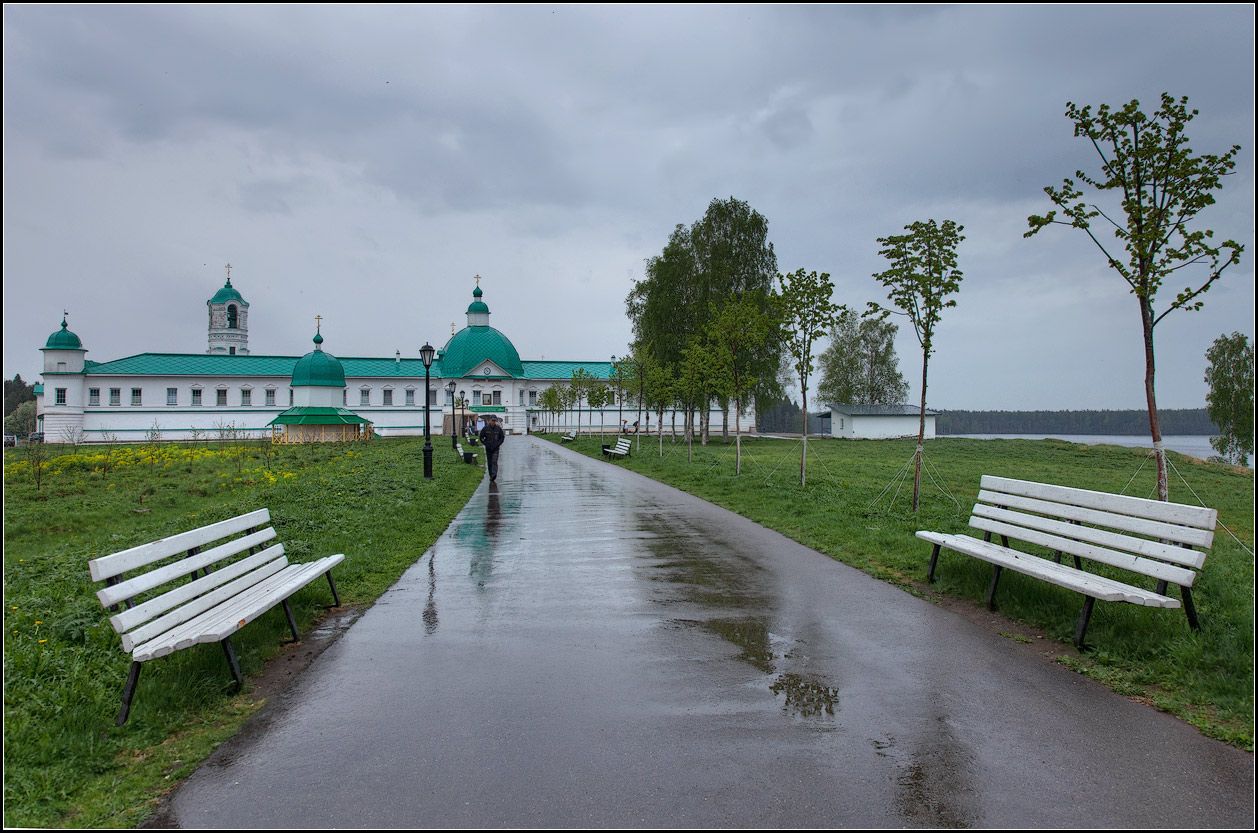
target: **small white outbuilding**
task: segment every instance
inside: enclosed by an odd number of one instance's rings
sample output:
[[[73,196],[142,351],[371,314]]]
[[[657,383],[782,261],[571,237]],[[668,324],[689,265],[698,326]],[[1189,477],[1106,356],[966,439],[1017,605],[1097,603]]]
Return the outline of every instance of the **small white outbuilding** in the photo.
[[[831,424],[831,436],[838,438],[865,439],[879,439],[909,437],[916,437],[919,429],[920,407],[916,405],[901,404],[887,405],[865,405],[829,404]],[[939,412],[926,409],[924,439],[935,439],[935,418]]]

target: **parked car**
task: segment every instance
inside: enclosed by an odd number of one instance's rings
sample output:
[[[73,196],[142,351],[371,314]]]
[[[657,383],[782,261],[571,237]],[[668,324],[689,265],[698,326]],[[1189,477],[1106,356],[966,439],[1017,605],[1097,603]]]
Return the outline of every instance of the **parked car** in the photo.
[[[44,432],[33,432],[27,436],[27,441],[31,443],[44,443]]]
[[[3,435],[3,447],[12,447],[16,446],[16,435],[7,433]]]

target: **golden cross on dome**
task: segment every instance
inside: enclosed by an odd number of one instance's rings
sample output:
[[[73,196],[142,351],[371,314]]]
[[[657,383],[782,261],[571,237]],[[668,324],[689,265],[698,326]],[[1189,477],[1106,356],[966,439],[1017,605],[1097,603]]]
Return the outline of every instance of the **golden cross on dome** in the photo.
[[[451,335],[454,335],[456,330],[456,326],[455,322],[451,322]]]
[[[475,279],[477,287],[479,286],[479,282],[481,278],[478,274],[477,276],[476,274]]]
[[[319,333],[321,324],[322,316],[320,315],[315,315],[316,321],[317,334]]]
[[[227,277],[228,281],[230,281],[230,271],[232,267],[230,263],[228,263],[227,265],[226,263]]]

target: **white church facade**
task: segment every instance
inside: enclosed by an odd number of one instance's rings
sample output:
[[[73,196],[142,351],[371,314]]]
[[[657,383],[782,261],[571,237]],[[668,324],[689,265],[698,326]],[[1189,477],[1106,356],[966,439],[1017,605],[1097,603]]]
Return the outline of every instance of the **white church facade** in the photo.
[[[229,278],[209,302],[208,346],[205,354],[145,353],[107,361],[87,360],[88,349],[64,319],[43,347],[42,382],[36,386],[37,422],[46,442],[139,442],[155,430],[166,440],[213,439],[228,430],[254,437],[281,436],[282,414],[303,405],[303,363],[312,356],[271,356],[251,354],[248,347],[248,305]],[[510,433],[523,434],[551,424],[539,405],[539,396],[552,385],[568,383],[578,369],[607,384],[613,371],[611,361],[523,361],[511,340],[489,324],[490,311],[477,284],[467,311],[467,326],[456,332],[436,354],[429,372],[428,403],[433,435],[449,434],[456,421],[494,412]],[[375,436],[424,435],[425,369],[420,357],[390,357],[331,357],[343,370],[343,387],[319,392],[320,404],[338,406],[358,416]],[[559,416],[558,428],[616,432],[625,418],[632,424],[637,418],[636,406],[627,392],[621,403]],[[743,430],[754,430],[752,414],[743,414]],[[714,425],[720,425],[724,415],[718,407],[710,414]],[[323,336],[316,333],[316,351],[322,352]]]

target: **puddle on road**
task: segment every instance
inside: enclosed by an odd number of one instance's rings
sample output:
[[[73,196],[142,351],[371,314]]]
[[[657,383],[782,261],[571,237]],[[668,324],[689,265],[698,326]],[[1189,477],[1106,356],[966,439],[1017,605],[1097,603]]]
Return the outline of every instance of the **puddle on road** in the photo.
[[[679,534],[675,528],[668,528],[651,516],[642,516],[638,533],[656,561],[647,569],[657,592],[655,601],[666,604],[679,602],[712,612],[709,618],[679,618],[672,620],[688,627],[697,627],[739,648],[737,658],[767,676],[767,688],[785,715],[824,721],[835,716],[839,706],[839,688],[799,666],[806,664],[803,642],[773,633],[778,597],[771,591],[771,573],[747,555],[726,546],[712,548],[712,542],[697,532]]]

